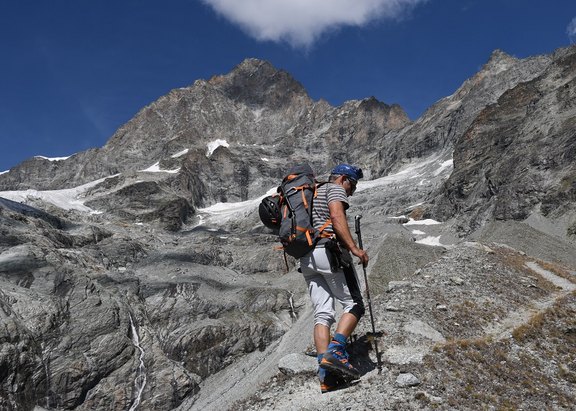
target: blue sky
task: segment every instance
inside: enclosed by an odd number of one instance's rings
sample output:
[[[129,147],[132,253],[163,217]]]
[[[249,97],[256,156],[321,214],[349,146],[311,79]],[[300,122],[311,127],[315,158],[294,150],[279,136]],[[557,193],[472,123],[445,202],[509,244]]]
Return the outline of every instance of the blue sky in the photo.
[[[0,172],[36,155],[55,157],[66,156],[93,147],[101,147],[121,125],[127,122],[142,108],[174,88],[191,85],[195,80],[229,72],[246,57],[262,58],[292,74],[315,100],[322,98],[336,106],[348,100],[373,96],[388,104],[399,103],[413,120],[437,100],[452,93],[487,61],[492,51],[498,49],[520,58],[547,53],[576,41],[576,0],[182,0],[0,0]]]

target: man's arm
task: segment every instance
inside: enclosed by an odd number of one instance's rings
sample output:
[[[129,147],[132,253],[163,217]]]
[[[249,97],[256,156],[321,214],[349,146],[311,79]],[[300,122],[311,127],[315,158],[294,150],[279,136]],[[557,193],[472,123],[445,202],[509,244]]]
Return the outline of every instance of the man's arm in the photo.
[[[328,204],[331,219],[334,231],[335,232],[340,243],[354,255],[360,259],[361,262],[365,267],[368,263],[369,257],[365,251],[357,247],[349,228],[343,203],[340,201],[333,201]]]

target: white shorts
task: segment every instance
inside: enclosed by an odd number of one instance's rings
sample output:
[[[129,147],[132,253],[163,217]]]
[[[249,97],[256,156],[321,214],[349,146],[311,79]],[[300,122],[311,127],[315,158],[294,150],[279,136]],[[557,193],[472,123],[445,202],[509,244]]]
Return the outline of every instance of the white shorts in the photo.
[[[328,256],[328,250],[323,247],[318,247],[300,259],[300,267],[306,281],[314,309],[315,325],[320,324],[330,327],[335,321],[335,299],[340,303],[345,313],[350,312],[360,318],[364,312],[364,307],[356,273],[353,267],[345,270],[341,268],[334,272],[331,270],[330,263]]]

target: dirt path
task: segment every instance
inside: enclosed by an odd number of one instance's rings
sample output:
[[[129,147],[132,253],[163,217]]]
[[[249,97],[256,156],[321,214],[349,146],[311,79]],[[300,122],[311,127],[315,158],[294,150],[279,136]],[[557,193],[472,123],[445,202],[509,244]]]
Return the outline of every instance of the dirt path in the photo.
[[[493,324],[484,329],[485,335],[494,337],[498,341],[508,338],[515,329],[523,325],[528,323],[533,316],[552,307],[557,300],[565,296],[576,289],[576,284],[541,267],[537,262],[525,262],[525,266],[556,286],[559,290],[545,298],[535,301],[529,306],[519,310],[512,312],[505,318],[497,324]]]

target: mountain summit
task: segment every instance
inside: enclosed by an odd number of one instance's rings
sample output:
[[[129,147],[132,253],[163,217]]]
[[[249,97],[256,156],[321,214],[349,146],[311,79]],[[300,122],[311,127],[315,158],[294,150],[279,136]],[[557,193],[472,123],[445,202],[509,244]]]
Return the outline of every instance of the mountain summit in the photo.
[[[39,189],[43,190],[69,188],[121,173],[124,186],[129,175],[137,180],[139,174],[150,176],[146,171],[155,165],[162,170],[175,170],[173,174],[155,175],[154,179],[178,181],[169,184],[194,207],[208,205],[215,202],[244,200],[262,194],[262,187],[272,187],[279,175],[278,166],[288,158],[307,160],[320,172],[327,171],[335,161],[354,161],[363,157],[363,166],[367,171],[380,169],[381,159],[365,157],[366,147],[377,149],[384,143],[382,137],[386,134],[403,128],[410,120],[398,105],[388,105],[373,98],[348,102],[340,107],[332,107],[324,101],[313,102],[301,85],[288,74],[261,60],[247,59],[228,74],[214,77],[208,81],[198,80],[192,86],[173,90],[143,109],[116,132],[104,147],[77,154],[65,160],[54,162],[41,158],[31,159],[0,176],[0,189],[5,190]],[[210,151],[211,145],[219,148]]]
[[[303,86],[285,71],[276,69],[268,62],[254,58],[245,60],[226,75],[212,77],[207,83],[227,96],[230,100],[250,106],[256,106],[273,110],[280,110],[301,100],[305,103],[312,104],[310,100]]]

